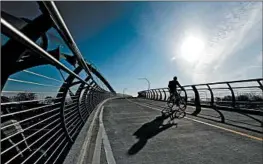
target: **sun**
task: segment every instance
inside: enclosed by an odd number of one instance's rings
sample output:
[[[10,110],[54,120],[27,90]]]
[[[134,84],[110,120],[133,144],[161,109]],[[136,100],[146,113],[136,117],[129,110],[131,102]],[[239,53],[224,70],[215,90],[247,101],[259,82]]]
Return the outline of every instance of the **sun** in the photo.
[[[180,55],[181,53],[182,58],[190,62],[194,62],[198,60],[198,59],[202,54],[201,55],[203,48],[204,50],[204,41],[200,38],[192,36],[188,36],[190,37],[185,38],[181,46],[181,50]]]

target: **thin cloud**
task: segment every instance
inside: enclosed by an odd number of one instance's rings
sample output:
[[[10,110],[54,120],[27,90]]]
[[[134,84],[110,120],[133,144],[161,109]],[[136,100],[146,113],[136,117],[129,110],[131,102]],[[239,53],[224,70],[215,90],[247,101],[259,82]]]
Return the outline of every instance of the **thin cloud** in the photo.
[[[229,32],[226,31],[225,33],[229,33],[229,39],[225,41],[221,44],[224,45],[219,47],[221,48],[215,49],[215,50],[222,53],[216,56],[220,56],[219,61],[218,61],[216,66],[214,67],[216,68],[224,64],[222,64],[226,58],[230,56],[235,54],[237,50],[253,41],[254,38],[250,37],[249,36],[245,38],[252,30],[255,24],[258,23],[258,20],[262,20],[262,15],[259,13],[262,13],[262,5],[254,4],[252,1],[250,7],[249,7],[245,10],[242,11],[244,12],[237,13],[233,13],[233,15],[237,14],[236,15],[235,17],[239,17],[239,20],[234,20],[238,18],[231,18],[228,23],[228,24],[225,25],[225,27],[229,26],[230,28],[232,25],[233,30]],[[247,41],[242,44],[241,46],[241,43],[245,40]],[[245,6],[237,6],[241,8]]]
[[[259,67],[253,67],[260,65],[253,60],[258,58],[255,53],[262,51],[262,2],[231,2],[209,3],[211,2],[195,3],[199,6],[194,8],[193,2],[185,2],[183,3],[169,3],[172,5],[163,5],[160,7],[152,3],[151,8],[144,13],[140,20],[139,18],[138,33],[149,42],[163,51],[162,55],[174,63],[174,72],[177,72],[181,77],[185,77],[185,83],[197,83],[223,80],[240,79],[244,79],[257,76],[261,72]],[[189,33],[194,35],[201,36],[206,46],[196,62],[186,62],[179,52],[182,42]],[[243,74],[240,71],[247,72]],[[257,42],[259,39],[261,42]],[[251,73],[253,71],[256,73]]]
[[[260,19],[262,23],[262,7],[261,3],[250,3],[248,4],[236,5],[227,15],[222,23],[218,25],[218,31],[215,36],[212,37],[212,43],[208,44],[206,48],[204,49],[203,54],[193,68],[191,73],[188,75],[192,76],[192,82],[197,83],[201,82],[216,81],[219,76],[221,81],[231,77],[232,71],[228,72],[229,75],[225,76],[223,72],[218,71],[220,67],[225,67],[225,60],[231,60],[231,56],[236,55],[250,55],[248,54],[238,54],[237,52],[241,49],[248,46],[252,42],[256,39],[254,35],[248,35],[253,32],[255,25],[260,25]],[[242,78],[246,78],[243,73]],[[237,63],[233,60],[233,64]],[[222,73],[221,77],[218,75]],[[233,72],[233,78],[235,75]]]

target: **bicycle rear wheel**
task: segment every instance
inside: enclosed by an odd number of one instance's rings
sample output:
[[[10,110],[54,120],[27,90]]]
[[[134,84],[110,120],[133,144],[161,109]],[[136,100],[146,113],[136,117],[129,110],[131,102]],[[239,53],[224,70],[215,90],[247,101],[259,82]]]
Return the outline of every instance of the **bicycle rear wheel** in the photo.
[[[170,109],[171,108],[174,106],[174,101],[172,100],[175,100],[171,97],[169,97],[167,101],[167,105]]]
[[[178,119],[183,118],[184,118],[186,114],[186,112],[185,111],[181,111],[180,109],[178,110],[174,113],[174,117],[176,118],[180,118]]]

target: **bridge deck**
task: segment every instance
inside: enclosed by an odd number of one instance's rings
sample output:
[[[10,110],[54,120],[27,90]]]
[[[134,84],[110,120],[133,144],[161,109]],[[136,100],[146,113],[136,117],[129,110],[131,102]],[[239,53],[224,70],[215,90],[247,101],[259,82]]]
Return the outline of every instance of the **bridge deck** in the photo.
[[[248,163],[259,164],[263,163],[263,159],[262,154],[263,150],[262,141],[262,128],[257,128],[261,133],[250,131],[233,126],[231,126],[198,117],[188,116],[184,119],[176,120],[174,124],[169,124],[168,120],[160,119],[160,111],[157,110],[165,103],[139,99],[118,99],[105,102],[101,118],[101,123],[97,123],[96,134],[93,140],[94,153],[90,159],[89,163],[94,163],[111,164],[116,162],[118,164],[147,164],[152,163],[171,164],[178,163],[183,164],[194,163],[225,164],[229,163],[233,164]],[[189,107],[188,111],[192,110]],[[103,131],[105,127],[105,134]]]

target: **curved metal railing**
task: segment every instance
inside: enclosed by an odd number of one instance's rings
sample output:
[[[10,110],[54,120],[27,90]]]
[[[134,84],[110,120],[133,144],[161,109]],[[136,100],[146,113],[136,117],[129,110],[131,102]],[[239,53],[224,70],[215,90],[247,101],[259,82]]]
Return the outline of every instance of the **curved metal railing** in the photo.
[[[96,106],[103,100],[116,95],[116,93],[104,77],[92,66],[84,60],[70,33],[56,7],[54,2],[38,2],[42,13],[34,19],[19,18],[2,11],[1,22],[1,36],[7,38],[6,43],[2,44],[2,51],[1,55],[2,59],[1,92],[1,163],[62,163],[85,123]],[[50,29],[57,31],[67,45],[73,56],[62,52],[61,46],[51,49],[52,41],[47,34]]]
[[[263,78],[259,78],[257,79],[253,79],[234,81],[230,81],[210,83],[190,85],[183,85],[184,91],[181,96],[187,100],[187,104],[191,105],[196,107],[196,110],[191,114],[198,115],[201,111],[201,107],[213,108],[217,109],[243,113],[255,115],[259,115],[263,116]],[[168,88],[158,88],[156,89],[146,90],[138,92],[138,97],[142,97],[148,99],[163,101],[167,101],[168,97],[170,96]]]

